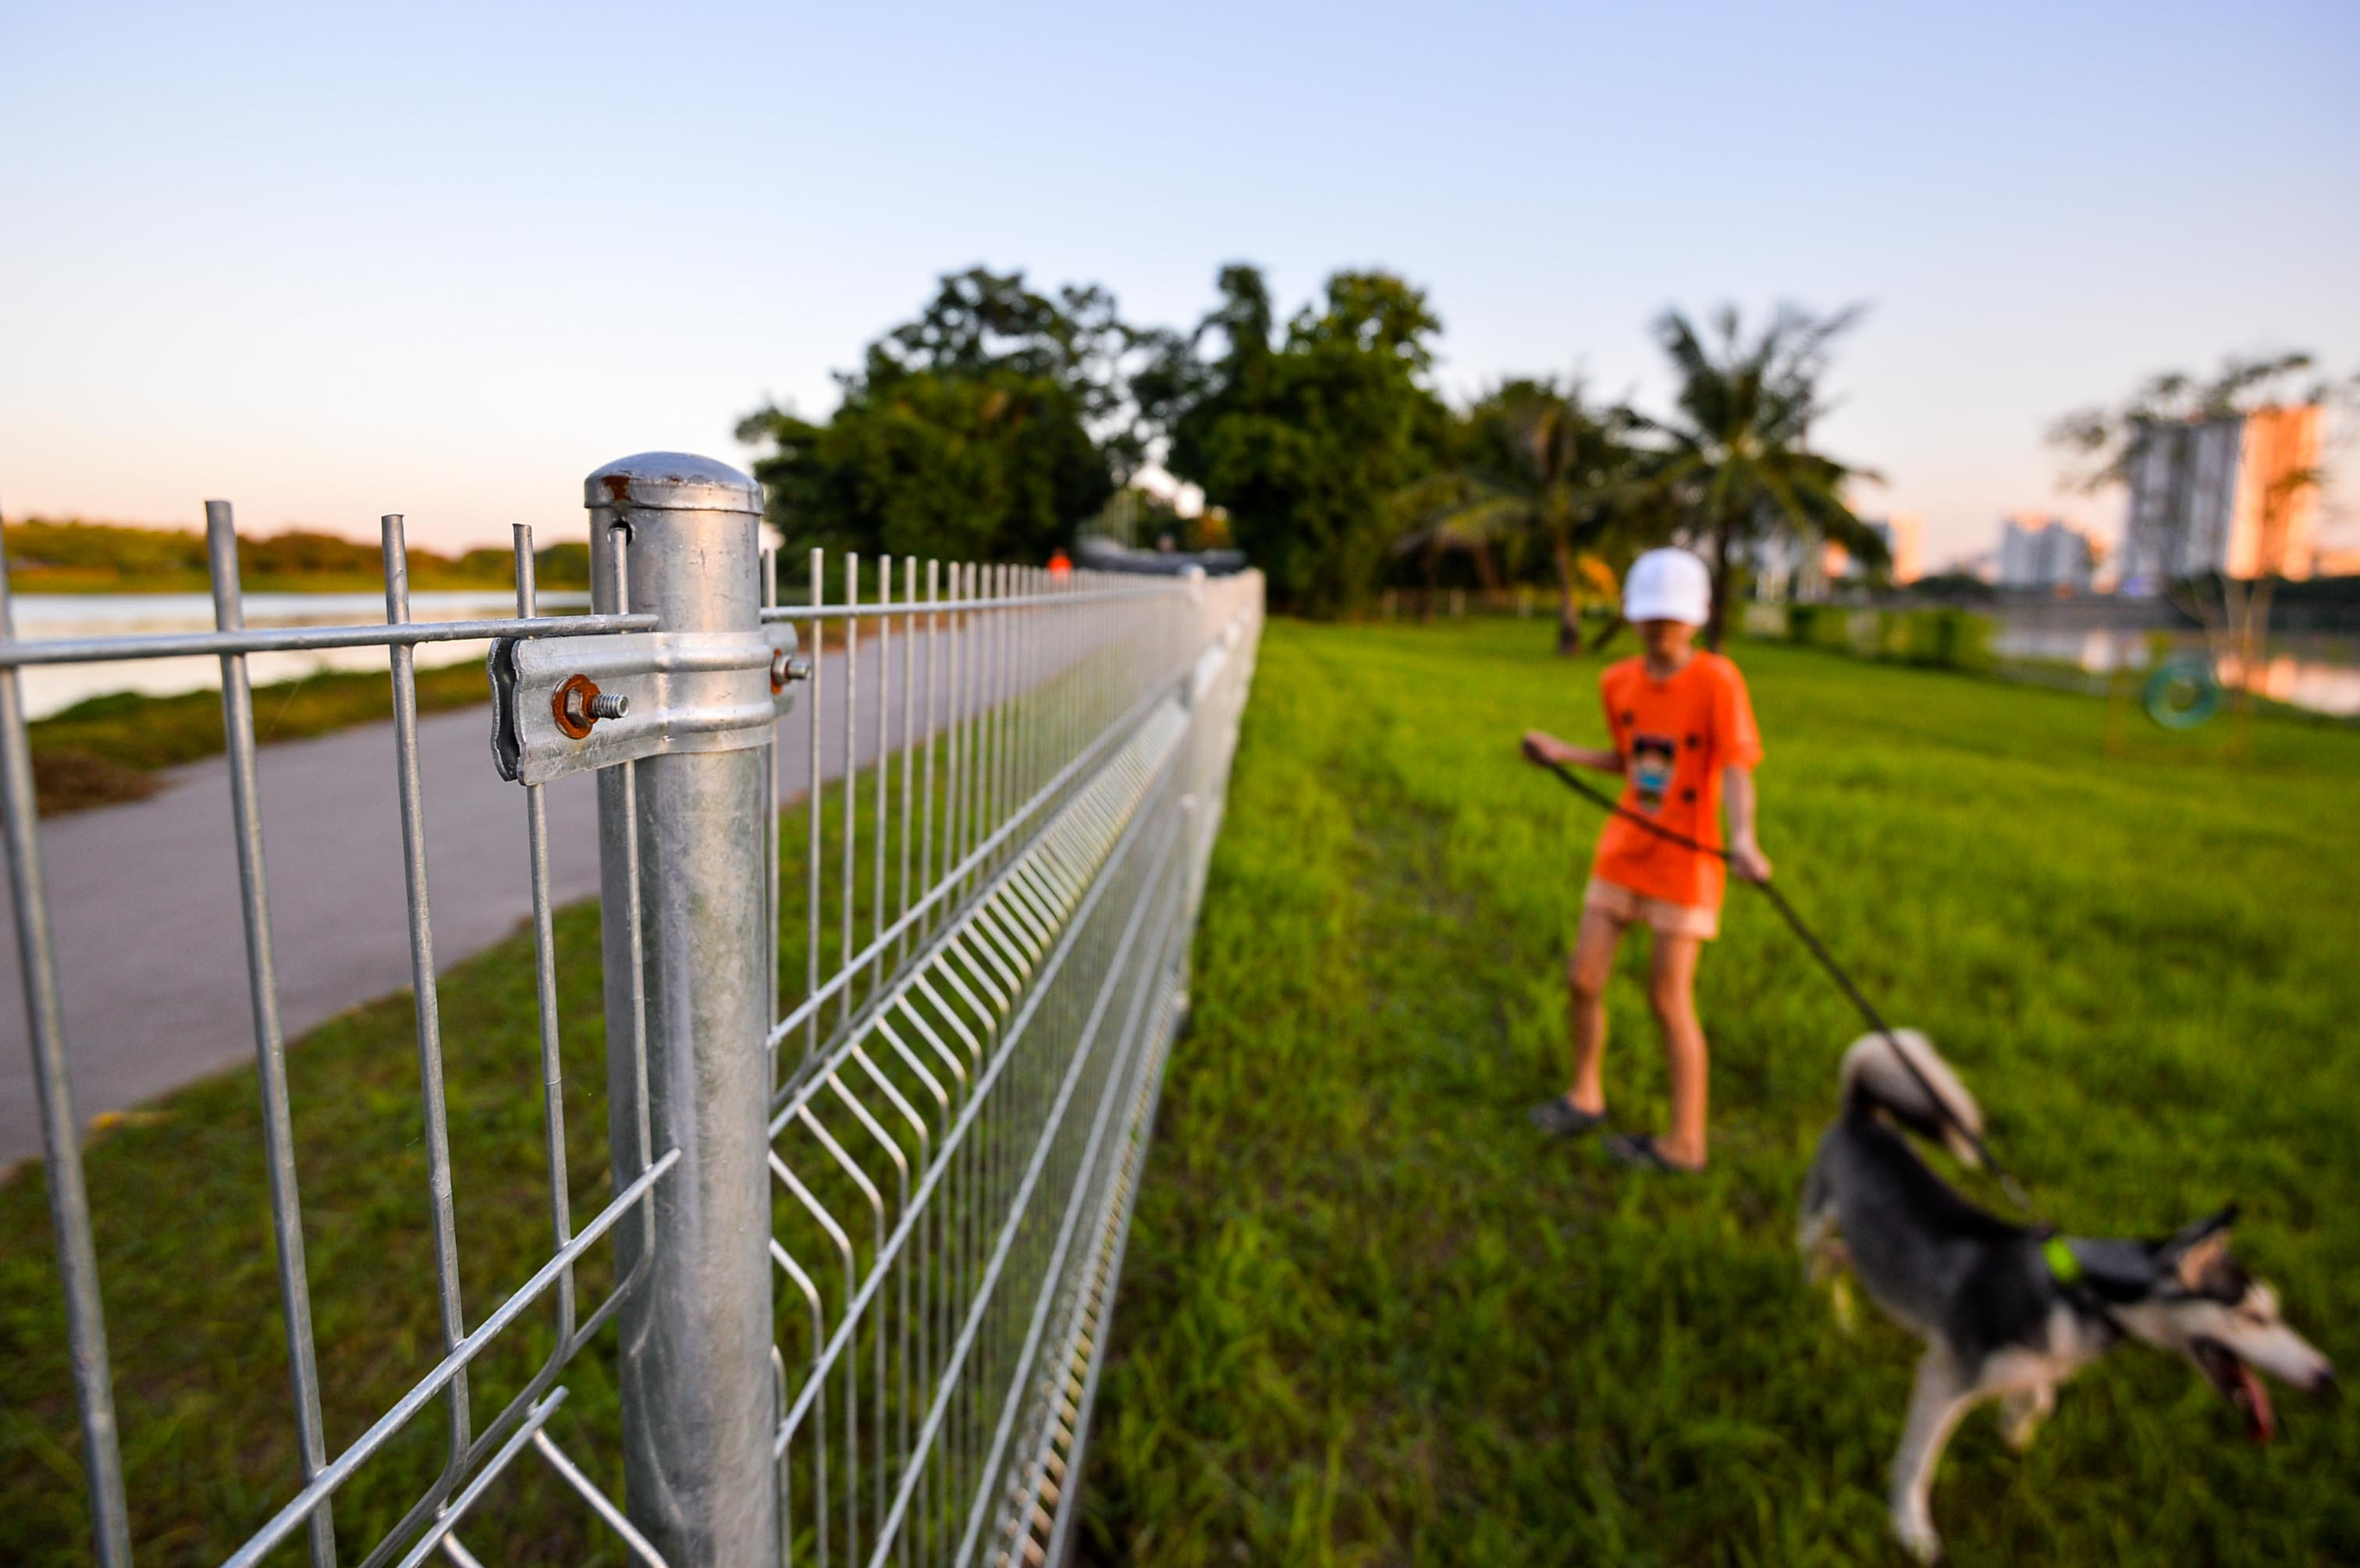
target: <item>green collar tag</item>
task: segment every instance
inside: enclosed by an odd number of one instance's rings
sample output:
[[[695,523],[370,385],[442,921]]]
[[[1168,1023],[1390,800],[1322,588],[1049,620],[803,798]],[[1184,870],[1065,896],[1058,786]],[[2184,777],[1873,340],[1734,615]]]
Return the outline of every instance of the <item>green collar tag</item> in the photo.
[[[2081,1277],[2081,1266],[2063,1237],[2052,1236],[2042,1243],[2043,1255],[2053,1276],[2059,1283],[2069,1286],[2078,1283]]]

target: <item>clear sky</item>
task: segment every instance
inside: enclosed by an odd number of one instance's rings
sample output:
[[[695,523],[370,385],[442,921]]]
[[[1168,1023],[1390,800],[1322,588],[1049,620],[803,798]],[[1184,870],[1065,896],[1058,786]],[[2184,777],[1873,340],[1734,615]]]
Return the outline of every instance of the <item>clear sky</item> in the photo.
[[[937,272],[976,262],[1109,285],[1133,320],[1193,323],[1225,260],[1261,261],[1289,307],[1339,265],[1392,267],[1427,288],[1444,323],[1442,385],[1460,396],[1503,373],[1584,370],[1601,392],[1662,395],[1647,321],[1665,305],[1870,304],[1840,358],[1825,448],[1887,474],[1862,509],[1924,513],[1932,562],[1989,543],[2001,512],[2042,504],[2112,530],[2120,502],[2052,496],[2048,419],[2167,366],[2208,367],[2226,350],[2309,345],[2345,374],[2360,367],[2360,11],[2347,3],[2073,5],[1187,5],[457,7],[0,5],[0,500],[7,510],[195,525],[205,497],[231,497],[248,528],[304,523],[371,537],[378,512],[404,510],[421,541],[492,543],[514,520],[574,537],[584,473],[625,452],[675,446],[742,461],[734,421],[770,396],[819,413],[866,340],[920,304]],[[2334,493],[2334,531],[2360,543],[2360,482]]]

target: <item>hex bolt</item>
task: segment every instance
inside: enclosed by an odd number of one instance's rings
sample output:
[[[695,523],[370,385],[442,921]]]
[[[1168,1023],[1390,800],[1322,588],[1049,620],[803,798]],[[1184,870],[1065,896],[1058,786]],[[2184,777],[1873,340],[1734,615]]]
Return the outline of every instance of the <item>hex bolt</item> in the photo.
[[[810,678],[812,668],[809,657],[802,654],[790,655],[783,650],[774,651],[770,669],[770,686],[774,695],[782,691],[790,684]]]
[[[600,694],[590,697],[587,709],[590,718],[621,718],[628,713],[628,701],[627,696],[617,694]]]

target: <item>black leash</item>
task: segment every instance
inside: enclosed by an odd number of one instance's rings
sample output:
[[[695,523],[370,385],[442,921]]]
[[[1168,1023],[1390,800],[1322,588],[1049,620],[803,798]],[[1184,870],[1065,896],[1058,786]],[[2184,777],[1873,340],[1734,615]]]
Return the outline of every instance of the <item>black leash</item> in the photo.
[[[1943,1117],[1964,1136],[2006,1196],[2028,1216],[2038,1217],[2026,1192],[2009,1169],[1994,1157],[1981,1135],[1958,1117],[1897,1041],[1883,1016],[1772,882],[1740,877],[1766,895],[1795,934],[1877,1034],[1890,1044],[1896,1058]],[[1730,851],[1710,846],[1629,809],[1574,774],[1562,763],[1526,752],[1579,794],[1609,813],[1668,841],[1731,863]]]

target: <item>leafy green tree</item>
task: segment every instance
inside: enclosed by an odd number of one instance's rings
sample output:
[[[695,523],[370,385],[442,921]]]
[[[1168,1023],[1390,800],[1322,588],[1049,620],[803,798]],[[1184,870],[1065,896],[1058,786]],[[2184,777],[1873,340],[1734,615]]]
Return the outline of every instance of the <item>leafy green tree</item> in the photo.
[[[1727,609],[1738,566],[1748,547],[1783,534],[1804,545],[1831,540],[1872,569],[1888,563],[1884,542],[1852,512],[1841,495],[1846,480],[1876,476],[1808,449],[1809,426],[1826,409],[1819,391],[1832,342],[1858,321],[1857,306],[1820,319],[1794,307],[1781,307],[1756,336],[1747,337],[1734,305],[1717,313],[1708,336],[1677,308],[1661,314],[1653,327],[1678,378],[1675,418],[1663,422],[1634,413],[1633,423],[1660,443],[1646,462],[1652,487],[1707,552],[1714,598],[1705,641],[1717,649],[1725,631]]]
[[[1365,602],[1374,591],[1399,529],[1397,496],[1435,466],[1448,439],[1448,413],[1426,385],[1433,337],[1441,328],[1422,292],[1387,272],[1342,271],[1328,279],[1323,299],[1303,308],[1278,334],[1268,288],[1257,268],[1232,264],[1218,275],[1219,302],[1191,335],[1164,335],[1131,384],[1143,422],[1169,432],[1168,466],[1226,510],[1234,542],[1265,572],[1275,604],[1309,614],[1332,614]],[[1207,359],[1200,351],[1207,337],[1218,337],[1218,352]]]
[[[51,571],[104,573],[128,577],[201,574],[208,568],[204,535],[193,531],[152,529],[86,521],[78,518],[56,520],[36,517],[5,525],[5,549],[12,569],[21,574]]]
[[[585,541],[566,541],[540,547],[535,552],[535,581],[541,590],[579,590],[590,587],[588,546]],[[514,564],[512,549],[479,548],[466,551],[454,565],[458,575],[491,583],[512,583]]]
[[[936,295],[916,319],[889,331],[868,347],[861,370],[838,376],[843,403],[823,422],[774,407],[759,410],[739,423],[739,440],[771,448],[755,463],[755,476],[768,487],[770,518],[792,552],[810,547],[966,558],[1043,558],[1105,502],[1143,452],[1144,436],[1130,416],[1122,371],[1133,335],[1120,323],[1112,297],[1098,287],[1067,287],[1054,298],[1027,289],[1022,274],[973,269],[942,277]]]
[[[1491,551],[1497,546],[1513,570],[1528,553],[1545,555],[1559,597],[1558,652],[1568,655],[1580,648],[1580,605],[1597,557],[1644,536],[1655,511],[1646,506],[1624,412],[1591,406],[1579,382],[1562,386],[1549,378],[1506,380],[1469,409],[1455,431],[1451,469],[1411,487],[1403,499],[1422,524],[1410,537],[1434,546],[1467,549],[1488,576]]]

